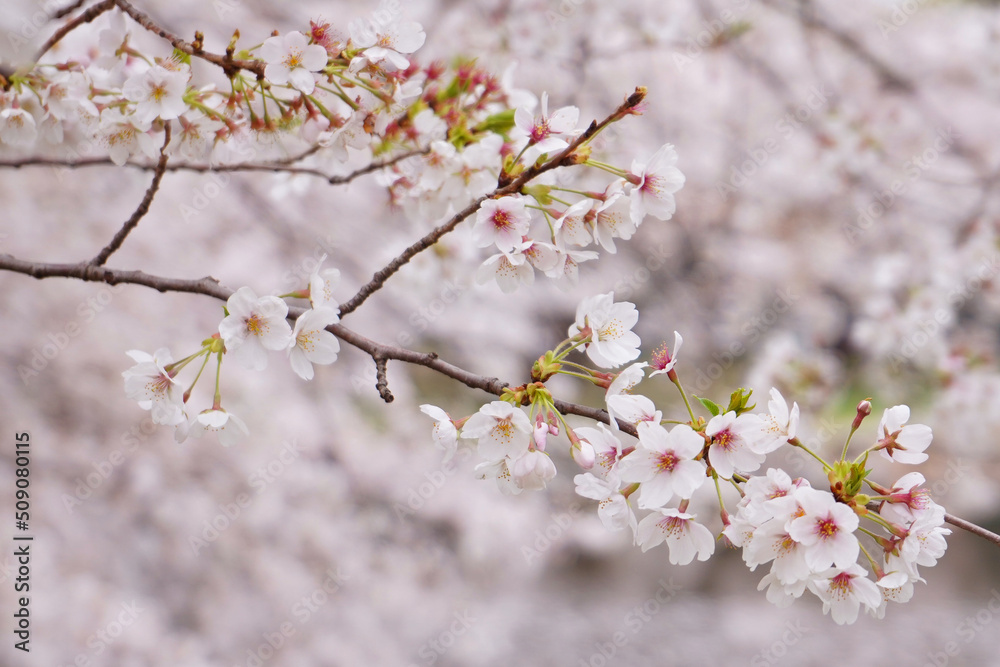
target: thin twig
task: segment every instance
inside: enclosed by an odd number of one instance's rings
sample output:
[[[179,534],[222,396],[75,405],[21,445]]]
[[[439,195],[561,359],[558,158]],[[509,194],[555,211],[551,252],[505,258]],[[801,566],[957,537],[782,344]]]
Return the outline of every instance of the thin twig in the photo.
[[[61,27],[44,43],[35,56],[34,61],[37,62],[43,56],[57,43],[70,32],[83,24],[91,22],[99,16],[113,8],[115,5],[115,0],[103,0],[103,1],[91,7]]]
[[[394,397],[388,387],[387,370],[388,359],[380,356],[373,356],[376,366],[376,388],[381,398],[387,403],[393,402]]]
[[[87,2],[87,0],[77,0],[68,6],[53,13],[50,18],[54,20],[60,19],[75,11]]]
[[[168,158],[166,150],[171,138],[171,125],[167,122],[164,127],[165,135],[159,158],[152,181],[145,193],[139,205],[108,245],[104,248],[91,260],[90,264],[94,266],[103,266],[110,256],[119,249],[129,234],[146,214],[158,189],[166,169]]]
[[[233,77],[240,69],[250,71],[262,80],[264,77],[265,62],[258,60],[238,60],[229,55],[220,55],[207,52],[171,33],[152,20],[147,14],[136,8],[127,0],[112,0],[118,7],[145,29],[168,41],[177,49],[191,56],[200,58],[221,67],[228,77]]]
[[[949,514],[945,514],[945,521],[953,525],[963,529],[996,544],[1000,547],[1000,535],[999,535],[977,525]]]
[[[318,177],[333,185],[345,184],[360,176],[391,166],[407,158],[427,153],[430,149],[415,149],[385,160],[373,162],[359,169],[344,175],[330,175],[316,168],[293,166],[288,162],[282,161],[271,164],[259,163],[249,163],[228,165],[195,164],[174,162],[166,166],[165,171],[188,171],[200,173],[221,172],[268,172],[309,175]],[[30,157],[22,159],[0,160],[0,168],[8,168],[19,169],[27,167],[45,166],[69,168],[81,168],[103,166],[118,166],[108,158],[89,158],[72,161],[41,157]],[[126,162],[124,166],[147,171],[156,171],[158,164]],[[296,161],[306,156],[304,154],[287,160]]]
[[[385,281],[412,259],[416,255],[435,244],[442,237],[456,228],[458,224],[478,210],[483,201],[516,193],[527,183],[543,173],[562,166],[570,166],[574,164],[574,151],[606,126],[638,106],[644,98],[646,90],[637,88],[615,111],[600,123],[594,122],[559,154],[542,165],[533,165],[511,182],[499,187],[489,194],[479,197],[445,223],[436,228],[403,251],[403,252],[375,274],[371,280],[359,290],[357,294],[342,305],[340,309],[341,316],[348,314],[357,308],[370,296],[381,288]]]

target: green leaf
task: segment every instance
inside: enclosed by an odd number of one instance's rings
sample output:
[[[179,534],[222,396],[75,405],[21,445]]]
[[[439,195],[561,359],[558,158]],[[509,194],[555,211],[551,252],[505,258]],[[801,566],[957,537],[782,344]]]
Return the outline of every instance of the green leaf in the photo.
[[[748,406],[747,404],[753,392],[753,389],[739,388],[731,394],[729,405],[726,411],[734,411],[738,415],[753,410],[756,406],[756,404]]]
[[[718,416],[721,411],[721,407],[714,402],[708,399],[694,396],[713,416]]]
[[[187,65],[191,66],[191,56],[187,53],[176,48],[175,47],[172,54],[172,58]]]

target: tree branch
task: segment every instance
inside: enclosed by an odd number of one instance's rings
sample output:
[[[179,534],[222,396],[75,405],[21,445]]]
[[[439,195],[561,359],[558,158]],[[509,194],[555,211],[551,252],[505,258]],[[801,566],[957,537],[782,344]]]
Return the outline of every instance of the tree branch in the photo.
[[[84,24],[92,21],[115,6],[115,0],[103,0],[103,1],[91,7],[58,29],[43,45],[34,57],[34,63],[39,60],[56,44],[71,31]],[[72,10],[81,3],[75,3],[74,5],[63,10],[54,17],[57,18]]]
[[[86,0],[76,0],[69,5],[53,13],[50,18],[54,20],[57,20],[66,16],[78,9],[88,1]]]
[[[1000,547],[1000,536],[982,527],[950,514],[945,514],[945,521],[951,524],[992,542]]]
[[[0,254],[0,269],[23,274],[39,279],[54,277],[73,278],[89,282],[101,282],[109,284],[134,284],[146,286],[161,292],[171,291],[207,295],[225,302],[233,292],[212,277],[190,280],[162,277],[138,271],[130,271],[94,266],[87,262],[72,264],[54,264],[25,261],[6,254]],[[338,338],[372,356],[375,361],[392,359],[426,367],[470,387],[498,396],[509,384],[498,379],[477,375],[440,359],[436,353],[423,353],[374,341],[336,322],[326,328]],[[558,400],[553,402],[560,413],[577,415],[610,424],[608,413],[603,410]],[[634,425],[618,420],[619,429],[631,435],[638,436]],[[292,306],[289,310],[289,319],[295,320],[308,309]]]
[[[110,243],[97,254],[89,263],[95,267],[104,265],[110,256],[120,248],[126,238],[148,211],[154,197],[158,190],[167,165],[168,157],[166,150],[171,138],[170,123],[165,123],[165,134],[163,144],[160,150],[160,155],[151,184],[147,189],[139,205],[130,217],[116,234]]]
[[[161,292],[172,291],[206,295],[225,301],[233,293],[231,289],[221,286],[215,278],[207,277],[197,280],[178,279],[156,276],[138,271],[127,271],[95,266],[88,263],[70,264],[52,264],[28,262],[0,253],[0,269],[23,274],[39,279],[54,277],[76,278],[85,281],[107,283],[111,285],[128,283],[146,286]],[[391,403],[392,395],[388,390],[385,370],[386,362],[391,359],[426,367],[474,388],[499,396],[508,384],[498,379],[477,375],[440,359],[436,353],[424,353],[376,342],[336,322],[326,329],[345,342],[371,355],[377,366],[378,389],[384,400]],[[610,424],[609,414],[603,410],[556,399],[553,405],[563,414],[573,414]],[[950,514],[945,514],[946,521],[1000,546],[1000,535]],[[617,419],[619,429],[637,438],[637,429],[632,425]],[[307,311],[304,307],[289,307],[289,318],[294,320]]]
[[[229,165],[196,164],[176,162],[166,165],[165,172],[188,171],[200,173],[221,172],[268,172],[309,175],[321,178],[332,185],[345,184],[360,176],[391,166],[407,158],[428,153],[429,147],[405,152],[392,158],[380,161],[375,161],[353,172],[343,175],[330,175],[316,168],[293,166],[293,163],[312,153],[312,148],[304,154],[270,164],[262,163],[248,163]],[[20,169],[25,167],[48,166],[52,167],[79,168],[102,166],[117,166],[108,158],[90,158],[72,161],[41,157],[31,157],[22,159],[0,160],[0,168]],[[154,171],[158,169],[158,164],[126,162],[124,166],[147,171]]]
[[[526,184],[541,174],[559,167],[575,165],[574,152],[583,144],[612,122],[630,113],[642,102],[646,94],[645,88],[637,88],[617,109],[600,123],[594,122],[558,155],[541,165],[532,165],[510,183],[500,185],[492,192],[477,199],[447,221],[407,248],[387,265],[376,273],[370,281],[360,289],[356,295],[340,306],[341,317],[353,311],[383,286],[386,280],[422,251],[430,247],[448,233],[455,229],[459,223],[477,211],[483,201],[516,193]]]
[[[232,77],[240,70],[245,70],[254,74],[260,79],[264,78],[265,62],[257,60],[242,60],[234,59],[231,54],[221,55],[210,53],[174,35],[154,22],[148,15],[136,8],[127,0],[112,0],[119,8],[145,29],[168,41],[175,48],[191,56],[197,57],[212,63],[222,68],[227,77]]]

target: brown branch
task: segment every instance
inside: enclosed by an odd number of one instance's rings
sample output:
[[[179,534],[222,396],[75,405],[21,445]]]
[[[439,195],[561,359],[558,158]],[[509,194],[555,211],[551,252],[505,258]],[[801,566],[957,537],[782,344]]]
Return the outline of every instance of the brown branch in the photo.
[[[51,19],[56,20],[63,18],[78,9],[88,1],[86,0],[77,0],[66,7],[57,11],[50,16]]]
[[[292,166],[290,163],[303,158],[305,154],[271,164],[259,163],[249,163],[230,165],[193,164],[175,162],[167,165],[164,171],[188,171],[200,173],[223,172],[267,172],[309,175],[319,177],[333,185],[345,184],[360,176],[391,166],[407,158],[427,153],[429,148],[412,150],[382,161],[375,161],[364,167],[344,175],[330,175],[316,168]],[[80,168],[100,166],[118,166],[108,158],[89,158],[72,161],[42,157],[31,157],[22,159],[0,160],[0,168],[20,169],[26,167],[45,166],[71,168]],[[126,162],[124,166],[147,171],[156,171],[158,164]]]
[[[113,4],[117,6],[145,29],[168,41],[175,48],[189,55],[203,59],[222,68],[227,77],[232,77],[240,70],[246,70],[256,75],[260,79],[264,78],[265,62],[257,60],[242,60],[234,59],[230,54],[220,55],[207,52],[199,47],[176,36],[154,22],[147,14],[136,8],[127,0],[113,0]]]
[[[54,277],[76,278],[84,281],[103,282],[113,285],[129,283],[146,286],[162,292],[172,291],[206,295],[225,301],[234,291],[220,285],[214,278],[206,277],[199,280],[174,279],[146,274],[140,271],[126,271],[94,266],[88,263],[70,264],[49,264],[28,262],[0,253],[0,269],[24,274],[39,279]],[[377,387],[384,400],[391,402],[391,394],[388,389],[385,368],[387,360],[393,359],[431,369],[466,385],[499,396],[508,384],[498,379],[477,375],[440,359],[436,353],[423,353],[374,341],[336,322],[326,329],[345,342],[371,355],[377,366]],[[572,414],[610,424],[609,414],[604,410],[555,399],[554,405],[563,415]],[[945,514],[946,522],[968,531],[1000,546],[1000,535],[950,514]],[[620,429],[634,437],[638,435],[635,426],[621,420],[617,420]],[[289,307],[289,318],[295,320],[307,310],[300,307]]]
[[[376,364],[376,388],[381,398],[387,403],[393,402],[394,397],[388,387],[387,370],[388,359],[380,356],[374,356],[373,358]]]
[[[574,153],[583,144],[588,141],[604,127],[630,113],[642,102],[646,94],[645,88],[637,88],[615,111],[600,123],[594,122],[559,154],[542,165],[533,165],[511,182],[501,185],[491,193],[480,197],[450,219],[407,248],[387,265],[376,273],[370,281],[360,289],[358,293],[342,305],[340,309],[341,317],[356,309],[370,296],[381,288],[386,280],[422,251],[430,247],[445,235],[453,230],[465,219],[477,211],[483,201],[516,193],[526,184],[541,174],[559,167],[577,164]]]
[[[139,205],[108,245],[101,250],[89,263],[95,267],[104,265],[112,254],[119,249],[129,234],[146,214],[158,189],[166,169],[168,158],[166,150],[171,138],[171,125],[167,122],[164,127],[165,133],[163,144],[160,150],[160,155],[152,181],[145,193]]]
[[[163,292],[170,291],[206,295],[225,302],[234,291],[222,286],[215,278],[207,277],[196,280],[178,279],[152,275],[139,271],[130,271],[94,266],[87,262],[72,264],[54,264],[25,261],[6,254],[0,254],[0,269],[30,276],[37,279],[56,277],[73,278],[88,282],[100,282],[112,285],[123,284],[137,284]],[[370,355],[373,359],[396,360],[428,368],[468,386],[498,396],[509,384],[498,379],[478,375],[442,360],[436,353],[423,353],[374,341],[336,322],[326,329],[345,342]],[[608,413],[604,410],[558,400],[553,403],[561,413],[577,415],[610,424]],[[638,436],[634,425],[618,420],[619,429],[631,435]],[[291,306],[288,317],[293,320],[307,312],[305,308]]]
[[[984,528],[960,518],[953,516],[955,515],[945,514],[945,521],[951,524],[992,542],[1000,547],[1000,536]]]
[[[115,0],[103,0],[103,1],[91,7],[58,29],[43,45],[36,54],[34,61],[37,62],[43,56],[56,44],[71,31],[84,24],[92,21],[115,6]],[[72,12],[73,7],[68,8]]]

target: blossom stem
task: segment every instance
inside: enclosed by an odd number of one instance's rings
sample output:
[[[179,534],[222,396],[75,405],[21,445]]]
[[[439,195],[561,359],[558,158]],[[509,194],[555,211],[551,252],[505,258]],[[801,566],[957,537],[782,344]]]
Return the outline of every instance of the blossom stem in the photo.
[[[583,164],[601,169],[612,174],[624,178],[628,172],[624,170],[603,162],[588,159]]]
[[[713,469],[712,474],[713,480],[716,490],[720,508],[723,513],[727,513],[722,495],[721,486],[719,483],[719,478],[717,473]]]
[[[686,393],[680,381],[679,377],[675,377],[671,378],[681,395],[692,422],[696,422],[696,418],[694,414],[690,403]]]
[[[864,554],[872,567],[873,571],[878,572],[880,568],[878,566],[876,562],[869,553],[863,544],[859,544],[861,550]]]
[[[820,462],[823,466],[825,471],[832,470],[832,466],[829,464],[821,457],[812,451],[807,447],[796,437],[789,440],[789,444],[798,447]]]

